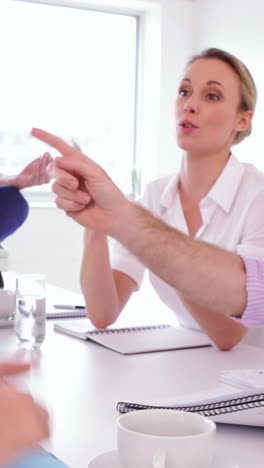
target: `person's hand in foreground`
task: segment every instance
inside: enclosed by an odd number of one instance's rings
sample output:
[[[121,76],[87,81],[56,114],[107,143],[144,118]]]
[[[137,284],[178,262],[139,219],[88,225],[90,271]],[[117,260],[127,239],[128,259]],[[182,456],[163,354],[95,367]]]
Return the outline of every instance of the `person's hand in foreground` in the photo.
[[[29,370],[29,365],[25,364],[7,363],[2,363],[0,366],[0,454],[0,465],[4,464],[19,454],[22,450],[33,447],[42,441],[49,437],[48,413],[41,407],[35,403],[31,395],[17,391],[16,389],[6,383],[5,376],[13,376]]]

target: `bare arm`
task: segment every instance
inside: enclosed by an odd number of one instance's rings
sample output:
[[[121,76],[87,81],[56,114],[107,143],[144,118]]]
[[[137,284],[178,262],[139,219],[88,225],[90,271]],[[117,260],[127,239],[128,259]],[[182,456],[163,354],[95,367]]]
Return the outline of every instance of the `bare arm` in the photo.
[[[241,316],[246,306],[247,301],[246,286],[246,275],[243,261],[238,255],[212,245],[192,239],[167,225],[162,221],[154,217],[146,210],[136,205],[131,204],[125,213],[130,220],[130,230],[126,228],[124,216],[120,220],[120,225],[114,227],[114,236],[137,256],[152,271],[173,287],[188,301],[211,310],[236,316]]]
[[[177,290],[184,304],[199,325],[219,348],[223,350],[228,350],[237,345],[249,330],[241,324],[234,321],[225,314],[241,316],[245,309],[247,300],[245,284],[246,278],[244,264],[241,258],[235,254],[229,253],[214,246],[193,240],[155,218],[150,213],[138,206],[131,207],[130,216],[130,223],[132,227],[130,231],[118,228],[118,239],[145,263],[148,268]]]
[[[241,293],[245,288],[245,276],[243,260],[234,254],[227,254],[226,260],[222,257],[226,252],[211,246],[195,241],[191,241],[188,249],[186,243],[188,238],[153,217],[147,211],[135,206],[136,210],[132,210],[129,216],[130,223],[134,225],[135,239],[130,233],[131,239],[126,238],[127,229],[123,230],[126,236],[122,238],[123,243],[131,250],[155,273],[177,290],[184,304],[198,324],[218,347],[223,350],[228,350],[237,345],[249,330],[224,314],[240,315],[240,307],[242,313],[246,305],[246,299]],[[90,313],[89,317],[97,327],[107,326],[115,320],[124,306],[133,291],[133,280],[122,273],[115,272],[116,278],[112,271],[109,260],[106,237],[102,234],[87,231],[86,239],[82,269],[82,288],[86,299],[87,309]],[[211,288],[213,276],[215,274],[215,286]],[[182,241],[186,247],[184,253],[181,245]],[[204,248],[204,254],[200,254],[200,248]],[[225,295],[229,288],[232,294]],[[185,291],[187,298],[181,294]],[[227,276],[227,270],[232,274]],[[234,266],[230,272],[230,265]],[[236,278],[238,282],[236,292]],[[131,290],[128,288],[131,281]],[[189,262],[194,259],[193,263]]]
[[[223,351],[226,351],[231,349],[239,343],[248,332],[248,328],[233,320],[222,312],[212,310],[187,301],[182,296],[181,299],[187,309],[195,320],[200,326],[202,330],[206,333],[216,346]]]
[[[36,128],[32,134],[59,150],[64,157],[60,158],[52,166],[53,176],[60,179],[60,183],[55,186],[55,192],[58,196],[57,205],[66,211],[75,221],[84,226],[115,238],[119,241],[133,253],[152,271],[173,287],[190,302],[210,310],[240,317],[245,309],[247,301],[246,284],[246,275],[243,260],[237,255],[211,245],[191,239],[153,216],[149,212],[127,200],[107,175],[103,169],[90,159],[55,136]],[[80,180],[83,180],[83,188],[88,198],[80,203]]]
[[[108,242],[105,235],[95,231],[85,230],[84,239],[84,250],[81,269],[81,286],[85,299],[88,316],[93,323],[98,328],[103,328],[113,323],[117,318],[132,293],[136,288],[135,282],[128,276],[120,272],[112,270],[109,259]]]

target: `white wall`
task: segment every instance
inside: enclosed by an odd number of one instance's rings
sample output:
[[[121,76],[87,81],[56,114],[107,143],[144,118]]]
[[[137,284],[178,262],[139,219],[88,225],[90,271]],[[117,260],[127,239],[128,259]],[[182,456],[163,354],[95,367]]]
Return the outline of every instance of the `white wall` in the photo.
[[[236,55],[244,62],[251,72],[255,80],[258,91],[258,98],[256,111],[253,123],[253,131],[250,137],[248,138],[239,145],[234,147],[234,151],[240,160],[251,162],[257,166],[260,170],[264,171],[263,137],[263,119],[262,112],[264,104],[264,48],[263,50],[264,36],[263,20],[264,14],[264,0],[196,0],[195,5],[195,22],[196,26],[195,33],[195,51],[197,52],[203,48],[212,47],[218,47],[226,50]]]
[[[49,282],[55,285],[67,288],[74,291],[79,291],[79,275],[82,247],[83,228],[74,222],[61,211],[55,208],[36,208],[32,207],[30,211],[28,219],[17,232],[5,240],[4,244],[8,249],[8,270],[20,273],[38,272],[45,273]]]
[[[160,153],[160,161],[153,161],[153,148],[145,144],[144,151],[147,164],[151,170],[155,167],[161,173],[167,173],[179,165],[179,161],[174,135],[174,104],[178,80],[187,58],[192,53],[193,41],[192,29],[193,25],[193,3],[189,0],[144,0],[105,0],[104,4],[109,7],[115,3],[131,8],[136,4],[139,10],[149,4],[162,5],[161,16],[161,51],[157,50],[157,54],[162,54],[157,58],[161,63],[161,67],[154,73],[160,73],[159,79],[160,87],[152,96],[157,102],[153,104],[155,109],[160,109],[160,115],[156,115],[156,122],[153,128],[159,129],[159,134],[151,136],[150,142],[155,140],[160,148],[155,148],[156,153]],[[79,291],[79,275],[82,247],[82,228],[76,224],[56,208],[31,208],[28,220],[14,235],[7,239],[4,244],[9,248],[9,270],[20,272],[41,272],[46,273],[48,281],[60,286]],[[92,3],[95,5],[102,2],[95,0],[79,0],[76,4]],[[150,107],[149,113],[154,112]],[[151,105],[151,96],[148,103]],[[148,77],[151,79],[151,72]],[[59,3],[65,3],[65,0]]]

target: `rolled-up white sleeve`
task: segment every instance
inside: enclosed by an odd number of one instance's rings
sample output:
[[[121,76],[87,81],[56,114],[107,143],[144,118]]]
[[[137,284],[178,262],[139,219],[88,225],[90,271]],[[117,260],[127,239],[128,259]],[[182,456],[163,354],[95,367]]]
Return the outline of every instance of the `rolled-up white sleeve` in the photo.
[[[112,241],[110,248],[110,257],[111,265],[112,269],[117,270],[129,276],[134,279],[137,284],[139,290],[142,283],[144,277],[145,267],[138,259],[138,258],[131,253],[124,247],[116,241]]]
[[[245,265],[247,277],[246,283],[247,295],[247,305],[245,310],[241,318],[235,318],[236,321],[238,321],[244,325],[249,328],[259,328],[264,327],[264,259],[256,259],[252,258],[242,257]]]

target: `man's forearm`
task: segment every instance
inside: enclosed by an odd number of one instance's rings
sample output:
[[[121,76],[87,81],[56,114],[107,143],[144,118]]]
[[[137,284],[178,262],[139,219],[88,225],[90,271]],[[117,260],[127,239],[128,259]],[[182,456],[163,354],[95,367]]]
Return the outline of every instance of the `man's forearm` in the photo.
[[[175,288],[190,301],[210,309],[238,317],[242,315],[247,303],[246,282],[246,274],[243,260],[237,255],[215,246],[194,240],[174,229],[152,215],[140,206],[130,203],[128,209],[115,225],[113,236],[124,245],[133,253],[154,273],[170,285]],[[129,222],[130,229],[127,228]]]
[[[56,178],[56,182],[53,186],[53,190],[58,196],[56,202],[59,208],[64,210],[81,225],[100,232],[106,235],[110,235],[118,240],[140,259],[148,268],[177,290],[190,301],[206,308],[238,316],[242,314],[246,306],[247,301],[246,284],[246,274],[243,261],[239,256],[201,242],[195,241],[168,226],[140,207],[126,200],[122,194],[102,168],[92,160],[57,137],[43,130],[32,128],[32,135],[49,144],[58,150],[63,157],[57,158],[52,167],[51,176]],[[85,192],[89,194],[90,201],[79,200],[79,180],[84,182]]]

